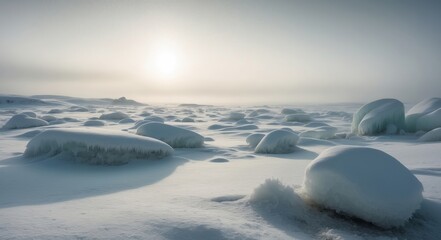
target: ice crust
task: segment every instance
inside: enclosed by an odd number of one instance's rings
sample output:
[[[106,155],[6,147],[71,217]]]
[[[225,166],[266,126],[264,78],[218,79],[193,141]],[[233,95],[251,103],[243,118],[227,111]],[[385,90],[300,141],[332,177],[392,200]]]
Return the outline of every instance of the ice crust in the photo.
[[[80,129],[53,129],[47,130],[39,134],[30,140],[27,145],[24,154],[25,157],[34,157],[43,155],[48,156],[52,156],[63,153],[70,155],[75,161],[93,164],[117,165],[126,163],[133,159],[161,158],[173,154],[173,149],[165,143],[152,138],[140,136],[119,131],[87,128]]]

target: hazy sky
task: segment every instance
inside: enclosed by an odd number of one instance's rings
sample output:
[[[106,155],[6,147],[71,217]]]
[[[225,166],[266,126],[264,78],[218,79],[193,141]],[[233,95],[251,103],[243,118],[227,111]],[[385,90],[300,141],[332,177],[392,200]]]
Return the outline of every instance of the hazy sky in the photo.
[[[416,102],[426,97],[441,96],[441,5],[434,1],[360,1],[356,0],[348,1],[182,1],[22,1],[0,1],[0,94],[54,94],[91,97],[114,97],[125,96],[146,102],[251,103],[362,102],[384,97],[394,97],[406,102]]]

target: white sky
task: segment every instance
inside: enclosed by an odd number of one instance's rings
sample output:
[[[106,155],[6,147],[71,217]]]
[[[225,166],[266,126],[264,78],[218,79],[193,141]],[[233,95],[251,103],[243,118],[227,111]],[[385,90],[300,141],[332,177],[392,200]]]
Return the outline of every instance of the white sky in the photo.
[[[441,94],[441,5],[433,1],[204,1],[0,1],[0,94],[53,94],[92,97],[115,97],[124,96],[146,102],[255,103],[352,102],[362,102],[384,97],[394,97],[406,102],[413,102]]]

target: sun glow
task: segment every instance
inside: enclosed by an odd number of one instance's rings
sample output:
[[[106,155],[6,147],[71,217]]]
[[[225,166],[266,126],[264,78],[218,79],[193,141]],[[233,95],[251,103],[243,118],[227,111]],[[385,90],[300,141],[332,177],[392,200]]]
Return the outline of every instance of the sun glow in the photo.
[[[156,51],[154,58],[154,65],[155,71],[157,76],[163,79],[166,78],[168,79],[176,77],[177,72],[178,68],[178,59],[177,54],[175,49],[169,46],[160,46]]]

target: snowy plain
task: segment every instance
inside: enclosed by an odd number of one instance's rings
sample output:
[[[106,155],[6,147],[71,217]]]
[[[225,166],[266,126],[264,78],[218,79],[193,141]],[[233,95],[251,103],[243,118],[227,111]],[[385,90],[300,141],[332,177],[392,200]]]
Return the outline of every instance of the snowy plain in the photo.
[[[380,134],[371,136],[362,136],[351,133],[352,116],[363,104],[268,106],[212,106],[191,104],[171,105],[143,105],[127,99],[87,99],[49,95],[45,96],[0,96],[0,126],[4,126],[14,115],[28,112],[27,122],[30,111],[35,113],[37,119],[44,119],[48,124],[19,129],[0,129],[0,239],[379,239],[441,239],[441,142],[424,142],[419,140],[423,133]],[[421,206],[402,227],[384,229],[372,224],[305,201],[302,195],[302,186],[308,165],[325,150],[340,145],[368,147],[383,151],[399,161],[421,182],[424,189]],[[27,144],[45,129],[82,129],[86,133],[103,130],[136,136],[137,128],[143,124],[162,121],[166,124],[189,130],[204,137],[204,146],[193,148],[174,148],[174,154],[163,158],[129,159],[126,164],[101,165],[78,162],[61,147],[55,154],[24,157]],[[301,138],[293,142],[289,153],[275,154],[255,153],[255,141],[251,146],[246,142],[249,134],[267,134],[275,130],[290,131]],[[404,105],[406,112],[417,103]],[[301,121],[292,114],[302,114]],[[317,131],[325,128],[333,131]]]

